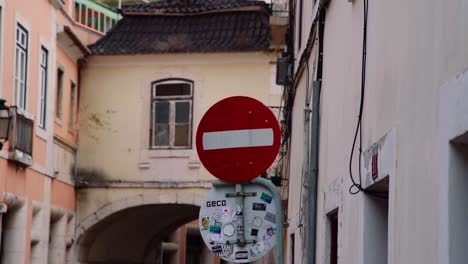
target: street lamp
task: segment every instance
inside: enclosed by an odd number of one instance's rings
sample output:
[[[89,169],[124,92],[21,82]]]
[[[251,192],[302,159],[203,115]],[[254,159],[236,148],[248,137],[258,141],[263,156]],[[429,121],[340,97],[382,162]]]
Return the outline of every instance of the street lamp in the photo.
[[[3,147],[3,145],[8,139],[11,118],[10,113],[10,108],[5,104],[7,100],[1,99],[0,100],[0,140],[5,140],[2,142],[0,142],[0,151]]]

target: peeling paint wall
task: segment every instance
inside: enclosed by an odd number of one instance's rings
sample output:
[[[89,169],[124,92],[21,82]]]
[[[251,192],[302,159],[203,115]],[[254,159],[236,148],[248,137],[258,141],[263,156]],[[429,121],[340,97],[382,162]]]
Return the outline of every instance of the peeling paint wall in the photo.
[[[78,172],[99,172],[110,180],[155,181],[188,181],[212,179],[200,163],[193,143],[190,149],[149,150],[150,126],[150,108],[151,82],[168,78],[184,78],[194,81],[192,142],[194,142],[198,123],[206,110],[217,101],[226,97],[236,95],[244,95],[254,97],[271,106],[279,106],[278,88],[271,82],[272,73],[270,62],[275,60],[275,54],[259,53],[240,54],[168,55],[105,57],[92,57],[83,70],[80,100],[80,148],[78,152]]]

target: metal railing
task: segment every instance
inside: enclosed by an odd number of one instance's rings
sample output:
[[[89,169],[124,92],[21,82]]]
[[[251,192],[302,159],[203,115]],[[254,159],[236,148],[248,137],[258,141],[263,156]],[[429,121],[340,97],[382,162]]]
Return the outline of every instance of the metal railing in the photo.
[[[14,137],[11,143],[11,148],[14,150],[18,150],[28,155],[32,156],[33,140],[33,127],[34,123],[33,120],[27,117],[18,111],[17,107],[13,106],[11,111],[13,115],[13,130],[12,136]]]

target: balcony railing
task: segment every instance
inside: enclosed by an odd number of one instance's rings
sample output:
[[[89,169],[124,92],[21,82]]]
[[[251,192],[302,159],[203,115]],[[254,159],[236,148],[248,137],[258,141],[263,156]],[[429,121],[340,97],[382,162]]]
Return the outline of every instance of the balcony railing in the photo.
[[[22,115],[18,114],[17,113],[16,124],[16,134],[15,132],[16,140],[16,149],[17,149],[29,155],[32,155],[32,146],[33,124],[33,120],[29,119]]]
[[[32,164],[33,137],[33,127],[34,123],[33,119],[29,117],[15,106],[12,106],[11,109],[12,120],[10,128],[10,136],[9,159],[10,159],[28,166]]]

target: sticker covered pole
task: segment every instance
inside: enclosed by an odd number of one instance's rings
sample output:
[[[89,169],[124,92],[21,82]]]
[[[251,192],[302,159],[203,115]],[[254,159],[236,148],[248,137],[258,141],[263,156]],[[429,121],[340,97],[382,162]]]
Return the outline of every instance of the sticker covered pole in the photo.
[[[243,210],[244,206],[243,185],[241,184],[237,184],[235,185],[236,195],[236,206],[237,210],[236,211],[237,231],[237,242],[240,246],[244,246],[245,244],[245,234],[244,230],[245,225],[244,218]]]

